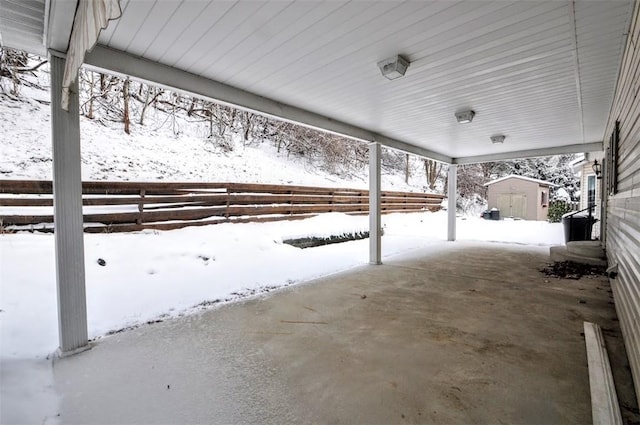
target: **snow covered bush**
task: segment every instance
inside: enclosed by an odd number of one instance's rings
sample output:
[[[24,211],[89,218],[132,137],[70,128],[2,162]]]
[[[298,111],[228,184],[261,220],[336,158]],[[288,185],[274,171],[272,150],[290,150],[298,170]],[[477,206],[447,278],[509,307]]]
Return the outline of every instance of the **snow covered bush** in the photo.
[[[572,207],[570,203],[566,201],[562,200],[556,201],[551,201],[549,205],[548,214],[548,221],[552,223],[557,223],[561,221],[563,215],[571,211],[572,211]]]

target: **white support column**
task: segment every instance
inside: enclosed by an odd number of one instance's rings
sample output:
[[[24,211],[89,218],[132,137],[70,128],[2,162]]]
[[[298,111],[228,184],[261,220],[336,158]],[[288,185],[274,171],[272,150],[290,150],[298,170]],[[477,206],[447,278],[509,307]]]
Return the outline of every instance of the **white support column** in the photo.
[[[448,170],[448,228],[447,237],[448,241],[456,241],[456,207],[457,185],[457,165],[453,164],[450,164]]]
[[[61,107],[62,85],[65,63],[65,59],[50,55],[53,163],[53,181],[57,294],[58,298],[59,351],[62,356],[88,349],[83,230],[81,172],[81,155],[77,83],[70,88],[69,111],[64,111]]]
[[[377,265],[382,264],[381,259],[381,164],[381,145],[377,142],[373,142],[369,144],[369,220],[370,264]]]

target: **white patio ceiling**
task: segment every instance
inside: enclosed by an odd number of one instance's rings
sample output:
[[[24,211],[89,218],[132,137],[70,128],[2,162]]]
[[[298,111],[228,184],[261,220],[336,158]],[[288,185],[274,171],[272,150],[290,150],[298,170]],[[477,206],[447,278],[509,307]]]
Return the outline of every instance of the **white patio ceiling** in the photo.
[[[602,142],[616,82],[631,11],[632,1],[419,1],[233,1],[121,0],[123,16],[101,33],[98,46],[87,58],[87,63],[145,79],[159,79],[161,83],[239,104],[243,106],[365,139],[371,134],[406,143],[437,158],[461,162],[518,155],[512,152],[528,151],[532,153],[593,150],[593,142]],[[392,82],[382,77],[375,63],[399,53],[412,62],[405,76]],[[5,17],[18,0],[0,0],[0,32],[6,45],[23,48]],[[58,17],[48,17],[48,47],[66,51],[61,34],[68,34],[68,25],[56,24]],[[468,109],[477,112],[472,124],[457,124],[454,112]],[[48,10],[56,11],[68,6],[71,0],[50,0]],[[505,134],[505,144],[491,144],[490,135]],[[196,85],[183,82],[196,75]],[[204,86],[211,80],[208,90],[191,89]],[[154,69],[148,61],[163,65]]]

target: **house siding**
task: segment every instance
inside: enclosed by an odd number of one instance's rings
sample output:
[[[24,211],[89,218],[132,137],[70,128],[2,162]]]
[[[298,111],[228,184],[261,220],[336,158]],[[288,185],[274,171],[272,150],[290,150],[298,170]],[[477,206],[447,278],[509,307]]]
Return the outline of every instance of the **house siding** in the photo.
[[[639,401],[640,403],[640,101],[639,97],[640,83],[640,34],[639,11],[640,3],[636,2],[616,90],[614,100],[605,135],[605,147],[610,145],[610,136],[614,130],[616,120],[620,123],[617,163],[617,193],[608,196],[606,204],[606,244],[609,266],[618,265],[618,276],[611,280],[615,304],[621,327]]]

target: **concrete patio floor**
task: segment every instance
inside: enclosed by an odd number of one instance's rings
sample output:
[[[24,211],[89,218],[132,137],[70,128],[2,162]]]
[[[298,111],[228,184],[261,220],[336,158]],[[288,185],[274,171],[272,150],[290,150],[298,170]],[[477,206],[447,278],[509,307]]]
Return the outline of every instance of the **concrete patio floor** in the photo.
[[[584,320],[600,323],[604,330],[622,405],[635,406],[635,398],[608,282],[604,277],[584,277],[579,280],[549,278],[538,270],[549,262],[548,247],[468,242],[434,242],[434,247],[387,259],[383,266],[365,266],[265,296],[102,338],[90,351],[54,362],[55,387],[61,396],[61,423],[404,423],[517,424],[591,423],[591,412],[587,364],[582,328]]]

